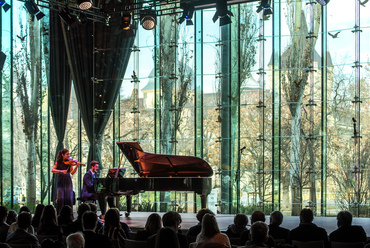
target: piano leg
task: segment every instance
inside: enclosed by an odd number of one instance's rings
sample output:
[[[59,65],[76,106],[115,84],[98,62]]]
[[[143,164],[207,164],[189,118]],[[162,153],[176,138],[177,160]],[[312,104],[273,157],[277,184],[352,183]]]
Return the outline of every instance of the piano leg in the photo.
[[[201,208],[206,208],[207,206],[207,196],[209,195],[206,195],[200,194],[201,202]]]
[[[127,194],[126,196],[127,206],[127,212],[125,214],[126,217],[129,217],[131,212],[132,202],[132,195]]]
[[[108,197],[102,194],[99,194],[98,197],[98,201],[100,209],[102,215],[105,215],[106,211],[106,198]]]

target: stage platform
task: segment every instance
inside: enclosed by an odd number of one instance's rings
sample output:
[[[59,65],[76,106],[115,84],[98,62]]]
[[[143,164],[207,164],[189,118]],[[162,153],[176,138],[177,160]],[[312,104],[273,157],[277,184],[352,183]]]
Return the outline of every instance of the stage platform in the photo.
[[[125,212],[121,211],[122,215],[120,219],[129,225],[133,232],[135,232],[139,229],[143,229],[146,222],[147,218],[151,213],[147,212],[131,212],[130,217],[125,217]],[[337,228],[336,221],[336,217],[315,217],[313,223],[321,227],[326,229],[327,233],[329,234]],[[195,213],[181,213],[182,221],[181,225],[181,229],[185,232],[192,226],[196,225],[198,223]],[[221,231],[226,230],[228,225],[232,224],[233,222],[234,215],[218,214],[216,217],[219,227]],[[299,216],[284,216],[284,220],[281,226],[290,229],[290,230],[298,226],[299,222]],[[368,237],[370,237],[370,218],[353,218],[353,225],[362,225],[366,232]],[[266,223],[269,224],[269,216],[266,216]],[[162,216],[165,213],[157,213]],[[250,223],[250,215],[248,215],[249,219],[249,225]]]

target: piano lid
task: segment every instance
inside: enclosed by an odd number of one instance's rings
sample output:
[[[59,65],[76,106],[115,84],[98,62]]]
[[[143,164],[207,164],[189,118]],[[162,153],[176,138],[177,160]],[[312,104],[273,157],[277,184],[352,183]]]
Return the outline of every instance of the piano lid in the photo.
[[[213,175],[213,171],[209,164],[201,158],[190,156],[169,155],[155,154],[144,152],[143,150],[137,142],[117,142],[117,144],[134,168],[141,177],[209,177]]]

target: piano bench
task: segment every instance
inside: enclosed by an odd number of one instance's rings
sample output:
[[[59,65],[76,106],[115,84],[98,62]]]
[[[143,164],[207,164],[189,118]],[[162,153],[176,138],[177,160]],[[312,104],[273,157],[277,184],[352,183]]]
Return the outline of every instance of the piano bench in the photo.
[[[96,204],[96,200],[95,199],[91,199],[80,197],[79,197],[76,199],[82,203],[92,203]]]

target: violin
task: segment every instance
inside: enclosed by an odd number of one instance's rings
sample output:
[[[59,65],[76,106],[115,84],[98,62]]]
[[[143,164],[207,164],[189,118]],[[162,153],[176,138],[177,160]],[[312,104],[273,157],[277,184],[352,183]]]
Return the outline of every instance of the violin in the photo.
[[[67,165],[69,165],[74,166],[78,164],[76,163],[79,163],[77,160],[72,160],[70,157],[69,160],[63,162]],[[85,166],[87,165],[81,163],[80,164],[80,165]]]

